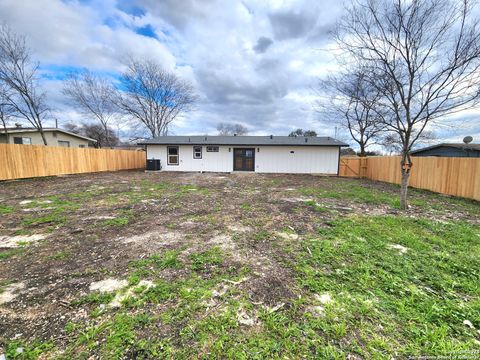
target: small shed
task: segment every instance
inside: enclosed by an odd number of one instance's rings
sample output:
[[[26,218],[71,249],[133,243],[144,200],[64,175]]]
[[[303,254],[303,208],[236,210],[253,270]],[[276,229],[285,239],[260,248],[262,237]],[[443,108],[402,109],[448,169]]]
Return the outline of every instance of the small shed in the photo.
[[[224,172],[240,171],[245,172],[274,173],[292,173],[325,174],[337,175],[339,168],[340,148],[349,145],[330,137],[300,137],[272,136],[161,136],[139,143],[146,146],[147,158],[147,169],[173,171]]]
[[[410,153],[414,156],[425,156],[448,157],[465,157],[480,158],[480,144],[451,143],[443,143],[435,145],[416,150]]]

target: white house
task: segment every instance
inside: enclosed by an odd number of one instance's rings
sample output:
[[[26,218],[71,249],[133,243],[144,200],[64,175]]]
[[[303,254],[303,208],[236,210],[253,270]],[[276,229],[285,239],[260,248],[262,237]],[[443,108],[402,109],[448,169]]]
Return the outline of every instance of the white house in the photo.
[[[272,136],[162,136],[139,143],[146,146],[147,170],[175,171],[224,172],[240,171],[266,173],[283,173],[338,174],[340,153],[340,148],[349,145],[329,137],[300,137]]]

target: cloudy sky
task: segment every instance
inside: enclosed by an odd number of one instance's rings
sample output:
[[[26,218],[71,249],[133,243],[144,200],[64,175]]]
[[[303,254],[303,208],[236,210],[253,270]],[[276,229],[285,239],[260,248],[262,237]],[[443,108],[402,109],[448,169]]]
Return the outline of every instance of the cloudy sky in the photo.
[[[243,123],[253,135],[277,134],[285,135],[295,128],[313,129],[322,135],[333,136],[335,132],[334,125],[313,110],[314,97],[313,90],[318,78],[337,70],[329,32],[343,9],[337,0],[308,1],[278,0],[140,0],[136,1],[114,0],[0,0],[0,21],[5,21],[15,30],[26,35],[36,58],[40,61],[44,86],[60,123],[82,120],[81,116],[65,101],[60,92],[62,78],[71,70],[86,67],[102,75],[116,77],[122,70],[122,59],[129,55],[155,58],[165,67],[193,83],[200,98],[194,111],[175,123],[172,134],[215,134],[218,122]],[[436,134],[442,140],[460,140],[465,135],[473,135],[480,139],[480,126],[473,112],[468,119]]]

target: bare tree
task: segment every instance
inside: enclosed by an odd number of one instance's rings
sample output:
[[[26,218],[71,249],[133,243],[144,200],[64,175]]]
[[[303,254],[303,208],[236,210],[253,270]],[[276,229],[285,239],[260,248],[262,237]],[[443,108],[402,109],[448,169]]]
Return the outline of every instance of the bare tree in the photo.
[[[107,127],[107,132],[102,124],[95,124],[83,123],[80,125],[72,123],[67,123],[64,127],[67,131],[88,137],[92,139],[96,140],[95,147],[100,148],[105,147],[109,147],[119,145],[120,141],[114,130],[110,127]]]
[[[64,86],[62,92],[66,96],[78,107],[85,117],[96,119],[99,123],[100,127],[95,127],[103,130],[102,142],[98,142],[98,146],[112,146],[116,144],[109,142],[115,140],[111,135],[112,131],[109,126],[119,115],[116,99],[116,95],[117,91],[110,81],[102,77],[100,77],[85,69],[80,72],[71,73],[64,82]]]
[[[9,96],[7,87],[2,83],[0,83],[0,124],[3,128],[5,137],[6,139],[6,143],[8,143],[8,130],[7,126],[9,121],[13,115],[13,110],[9,102]]]
[[[384,130],[383,118],[379,104],[383,94],[374,86],[370,82],[368,78],[369,74],[368,68],[362,67],[358,67],[320,81],[318,92],[322,95],[327,95],[325,100],[319,100],[317,104],[319,111],[334,119],[338,123],[340,127],[346,129],[352,138],[358,145],[360,149],[359,156],[363,157],[367,155],[367,148],[378,141]]]
[[[152,137],[162,136],[167,134],[170,125],[176,118],[191,110],[193,105],[197,98],[191,84],[181,79],[174,74],[163,69],[160,64],[152,60],[144,60],[130,59],[127,65],[127,70],[122,74],[121,81],[124,90],[120,98],[119,103],[122,110],[129,116],[148,129]]]
[[[34,63],[31,59],[30,51],[26,45],[25,37],[14,33],[6,24],[0,25],[0,81],[7,89],[7,101],[9,106],[13,111],[15,116],[26,119],[30,124],[40,132],[44,144],[48,145],[43,130],[43,123],[49,109],[46,104],[46,98],[45,93],[40,90],[38,75],[38,63]]]
[[[233,124],[229,124],[221,122],[217,126],[218,135],[224,135],[222,136],[233,135],[238,135],[240,136],[248,134],[248,130],[244,125],[237,123]]]
[[[480,97],[480,34],[477,27],[478,20],[472,18],[472,2],[468,0],[359,0],[346,9],[346,13],[339,22],[335,35],[338,44],[353,61],[367,64],[372,70],[369,81],[383,93],[382,106],[389,113],[383,121],[387,129],[401,142],[401,209],[407,208],[407,191],[412,162],[410,152],[428,125],[432,125],[440,118],[476,106]]]

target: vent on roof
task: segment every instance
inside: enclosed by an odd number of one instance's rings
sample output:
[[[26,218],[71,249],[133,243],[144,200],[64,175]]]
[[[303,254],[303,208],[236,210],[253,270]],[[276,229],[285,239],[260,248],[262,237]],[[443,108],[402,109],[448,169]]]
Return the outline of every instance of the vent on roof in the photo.
[[[22,124],[20,123],[15,123],[15,127],[17,128],[21,128],[22,126]]]
[[[270,139],[273,139],[273,135],[270,135]]]
[[[306,136],[305,138],[305,143],[307,143],[308,142],[308,138]]]
[[[205,141],[207,141],[207,136],[205,136]]]
[[[235,134],[234,132],[233,136],[237,136],[236,132]]]

